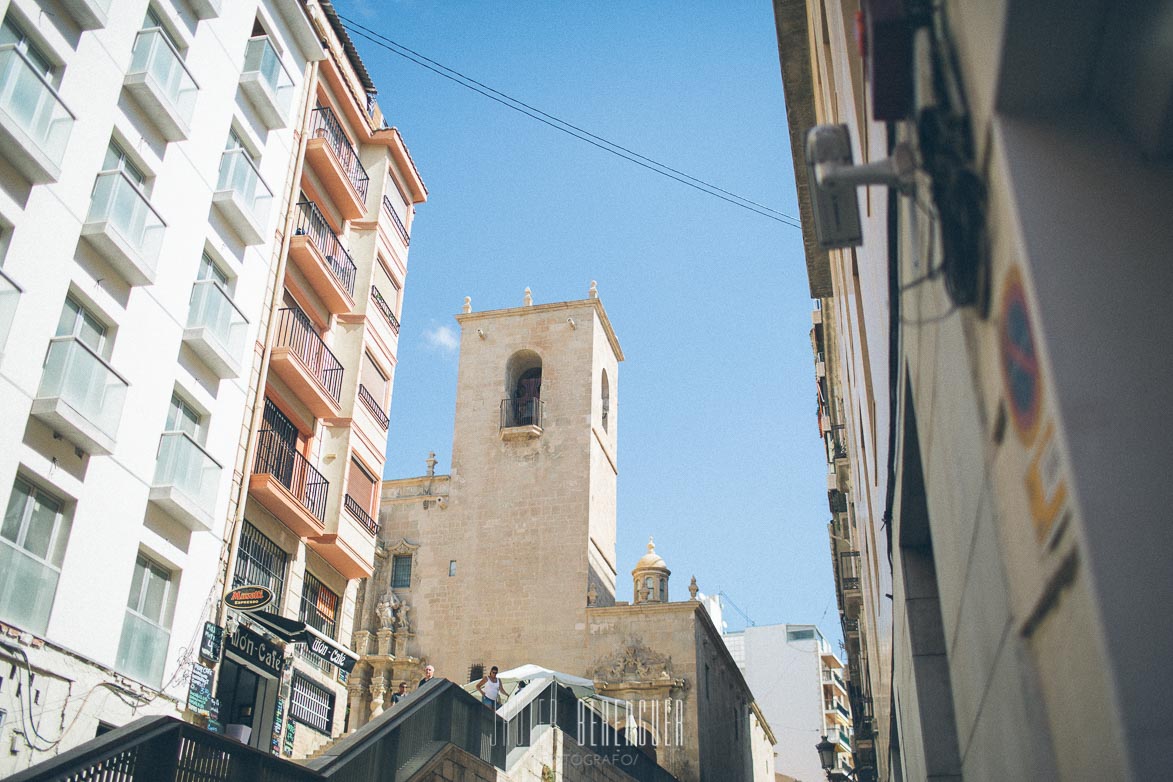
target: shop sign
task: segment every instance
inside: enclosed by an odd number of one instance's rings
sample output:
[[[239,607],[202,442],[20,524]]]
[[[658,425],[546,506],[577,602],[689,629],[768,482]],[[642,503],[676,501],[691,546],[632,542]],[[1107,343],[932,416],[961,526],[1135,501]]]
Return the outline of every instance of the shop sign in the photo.
[[[283,645],[276,644],[267,640],[262,636],[242,625],[238,625],[235,632],[229,636],[227,640],[226,649],[244,660],[254,664],[262,670],[277,679],[281,676],[283,665],[284,650]]]
[[[200,657],[214,664],[220,661],[223,647],[224,628],[211,622],[205,622],[199,653]]]
[[[212,686],[213,670],[198,663],[193,663],[190,679],[187,706],[192,712],[209,717],[212,698]]]
[[[259,585],[249,585],[236,588],[224,595],[223,600],[224,604],[231,608],[244,611],[258,610],[270,604],[274,598],[274,593],[269,588]]]
[[[326,640],[307,633],[305,638],[308,649],[311,653],[323,660],[334,665],[349,674],[356,664],[356,660],[339,647],[330,643]]]

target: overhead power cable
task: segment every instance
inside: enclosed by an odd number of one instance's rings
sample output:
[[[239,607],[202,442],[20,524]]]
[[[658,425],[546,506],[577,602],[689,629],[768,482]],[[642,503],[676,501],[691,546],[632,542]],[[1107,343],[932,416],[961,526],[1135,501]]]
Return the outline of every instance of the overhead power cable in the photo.
[[[349,32],[447,79],[522,114],[604,151],[704,193],[772,220],[801,229],[801,224],[798,218],[739,195],[643,155],[539,109],[429,58],[347,17],[339,15]]]

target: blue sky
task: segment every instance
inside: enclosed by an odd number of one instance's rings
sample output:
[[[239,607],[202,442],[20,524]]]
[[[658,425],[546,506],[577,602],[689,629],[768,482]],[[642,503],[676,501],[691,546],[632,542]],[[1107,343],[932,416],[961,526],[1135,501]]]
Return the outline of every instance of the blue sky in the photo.
[[[724,592],[757,623],[818,623],[830,638],[839,638],[826,527],[828,513],[809,334],[811,308],[799,230],[722,202],[570,138],[355,36],[356,45],[380,91],[380,105],[406,141],[431,195],[414,222],[392,410],[387,478],[420,474],[431,449],[446,472],[451,452],[456,366],[454,316],[468,294],[476,310],[518,306],[528,285],[537,303],[584,298],[593,278],[627,357],[620,368],[619,539],[620,598],[630,598],[629,572],[652,533],[672,572],[672,599],[685,599],[691,574],[706,593]],[[339,12],[455,70],[630,149],[788,214],[797,214],[772,9],[766,1],[604,3],[336,0]],[[731,629],[743,624],[736,613],[726,610]]]

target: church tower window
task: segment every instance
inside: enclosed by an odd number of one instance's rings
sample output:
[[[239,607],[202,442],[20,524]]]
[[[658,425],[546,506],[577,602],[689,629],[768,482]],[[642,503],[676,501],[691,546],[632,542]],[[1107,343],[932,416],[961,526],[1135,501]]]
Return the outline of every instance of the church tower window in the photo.
[[[542,376],[542,360],[538,354],[529,350],[522,350],[511,356],[506,367],[506,397],[502,405],[502,427],[542,426],[541,416],[542,410],[541,394]]]

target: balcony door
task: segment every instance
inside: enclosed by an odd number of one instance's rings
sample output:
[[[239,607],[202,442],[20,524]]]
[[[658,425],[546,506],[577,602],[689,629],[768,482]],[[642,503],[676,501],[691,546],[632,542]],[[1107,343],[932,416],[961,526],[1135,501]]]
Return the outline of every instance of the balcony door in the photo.
[[[294,475],[295,463],[299,441],[299,431],[289,418],[283,414],[271,400],[266,399],[263,414],[261,440],[258,447],[265,450],[270,471],[285,487],[292,488]]]

